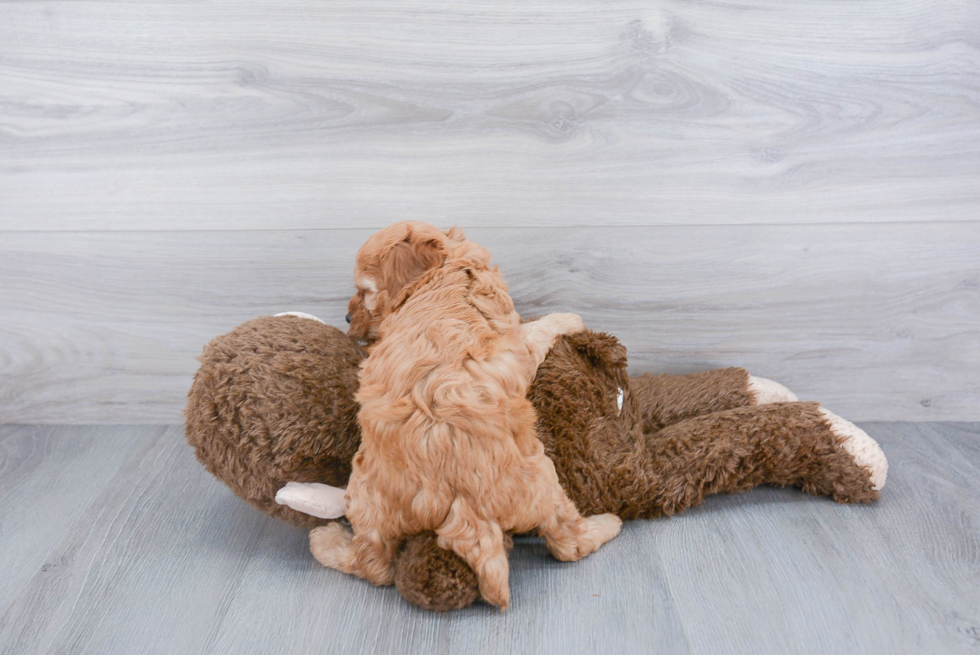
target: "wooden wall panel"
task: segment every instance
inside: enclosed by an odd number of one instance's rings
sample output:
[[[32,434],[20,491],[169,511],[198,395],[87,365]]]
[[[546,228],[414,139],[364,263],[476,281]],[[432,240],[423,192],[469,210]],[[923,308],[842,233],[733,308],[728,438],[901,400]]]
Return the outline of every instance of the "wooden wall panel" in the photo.
[[[233,229],[379,227],[402,218],[453,220],[475,226],[547,226],[976,221],[980,194],[980,6],[972,1],[874,0],[830,3],[739,0],[733,3],[543,0],[498,3],[241,0],[237,2],[3,2],[0,15],[0,230]]]
[[[630,347],[634,369],[678,371],[741,363],[857,418],[974,419],[978,416],[977,268],[980,227],[980,4],[966,0],[870,0],[827,3],[543,0],[466,5],[436,0],[170,2],[0,2],[0,422],[175,421],[199,348],[210,338],[255,314],[302,308],[341,323],[353,252],[370,230],[406,217],[479,229],[510,274],[518,301],[529,311],[580,309],[594,326],[617,332]]]
[[[804,398],[822,400],[835,411],[854,419],[977,420],[980,394],[980,231],[974,223],[873,225],[474,229],[468,235],[488,246],[508,278],[514,298],[524,315],[570,310],[581,313],[589,326],[617,334],[629,348],[632,372],[681,372],[736,365],[787,384]],[[307,311],[341,327],[350,291],[353,255],[370,230],[313,231],[9,233],[0,245],[0,305],[5,313],[0,333],[0,422],[82,423],[177,422],[200,350],[209,339],[254,316],[289,310]]]

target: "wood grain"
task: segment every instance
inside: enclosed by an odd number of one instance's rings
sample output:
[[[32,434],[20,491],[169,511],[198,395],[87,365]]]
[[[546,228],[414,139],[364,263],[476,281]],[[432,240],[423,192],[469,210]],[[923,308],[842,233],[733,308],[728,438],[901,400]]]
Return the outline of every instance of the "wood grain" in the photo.
[[[0,423],[176,422],[199,348],[210,338],[257,314],[306,309],[340,325],[353,252],[369,230],[406,217],[472,228],[499,256],[523,311],[576,310],[629,345],[634,370],[684,371],[736,364],[776,379],[854,419],[977,419],[980,406],[977,253],[980,249],[980,4],[967,0],[872,0],[819,3],[747,0],[729,2],[529,0],[463,5],[442,0],[369,1],[110,2],[0,2]]]
[[[97,427],[75,429],[70,432],[70,438],[64,438],[65,430],[19,426],[0,426],[0,567],[6,597],[15,597],[39,570],[42,576],[54,575],[65,562],[50,553],[51,547],[60,540],[81,511],[88,507],[141,443],[129,429]],[[0,613],[7,607],[0,602]]]
[[[710,652],[723,642],[734,652],[752,652],[759,638],[766,640],[768,652],[966,652],[980,644],[976,633],[980,604],[980,549],[978,544],[977,458],[963,458],[956,448],[961,443],[973,445],[980,434],[977,423],[963,427],[883,423],[861,425],[883,445],[889,460],[889,477],[880,502],[871,506],[825,506],[783,490],[754,491],[747,497],[716,498],[710,511],[689,514],[675,521],[659,543],[666,553],[665,570],[672,585],[701,592],[678,599],[678,612],[686,620],[705,628],[689,634],[695,651]],[[766,632],[740,628],[747,607],[770,615],[771,623]],[[725,512],[745,502],[758,503],[756,512]],[[698,527],[679,525],[684,521],[698,521]],[[932,623],[938,619],[946,624],[942,629]]]
[[[241,581],[242,569],[269,518],[256,512],[235,512],[225,517],[226,491],[209,481],[183,439],[182,428],[154,428],[129,429],[129,440],[139,445],[116,475],[101,487],[99,495],[81,512],[72,517],[64,537],[48,545],[54,568],[40,567],[21,593],[5,598],[5,611],[0,620],[0,644],[9,652],[122,652],[177,653],[201,652],[209,630],[226,613],[229,591]],[[63,499],[71,497],[71,489],[50,488],[47,495]],[[114,447],[112,438],[98,442],[104,452]],[[62,441],[71,441],[72,434],[61,429]],[[36,522],[46,517],[34,514]]]
[[[230,3],[158,2],[0,3],[0,230],[169,230],[378,227],[403,218],[459,222],[472,226],[552,226],[977,221],[980,204],[980,4],[967,0],[876,0],[824,3],[742,0],[736,2],[523,0],[470,5],[432,0],[393,3],[243,0]]]
[[[46,443],[41,451],[4,460],[0,499],[8,499],[11,488],[31,489],[41,511],[19,517],[15,532],[6,530],[9,505],[3,504],[3,548],[46,553],[45,558],[0,558],[0,578],[23,582],[0,585],[0,652],[279,653],[346,652],[398,653],[515,652],[570,653],[621,652],[696,653],[968,653],[980,646],[980,424],[873,423],[862,426],[880,442],[890,461],[889,478],[880,503],[848,507],[792,490],[758,489],[743,495],[711,497],[704,505],[674,518],[628,523],[618,538],[582,562],[563,564],[551,559],[538,539],[520,538],[511,559],[513,604],[505,614],[481,604],[450,614],[427,613],[406,604],[392,588],[382,589],[318,566],[307,551],[306,532],[266,518],[235,498],[199,465],[176,427],[21,427],[0,430],[0,454],[13,443]],[[76,477],[101,457],[105,464],[79,497],[65,486],[48,484],[56,468]],[[46,526],[52,517],[60,517],[60,531]]]
[[[489,247],[508,279],[518,308],[526,317],[556,311],[579,311],[591,327],[617,334],[629,349],[632,372],[683,372],[736,365],[786,384],[804,398],[822,401],[835,412],[853,419],[974,419],[980,403],[980,228],[969,223],[797,226],[662,227],[603,229],[473,229],[468,235]],[[309,231],[74,233],[11,233],[0,245],[0,305],[5,311],[0,338],[0,422],[49,423],[146,423],[179,421],[198,355],[206,341],[255,316],[290,310],[309,312],[341,327],[351,289],[352,257],[370,230]]]

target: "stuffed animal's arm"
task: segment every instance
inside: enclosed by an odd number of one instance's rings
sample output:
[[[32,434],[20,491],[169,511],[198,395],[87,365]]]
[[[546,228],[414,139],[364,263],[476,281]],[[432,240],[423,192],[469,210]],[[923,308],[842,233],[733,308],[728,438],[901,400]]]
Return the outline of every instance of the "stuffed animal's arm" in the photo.
[[[289,482],[276,493],[275,499],[278,504],[287,506],[297,511],[320,518],[327,519],[341,518],[346,512],[346,493],[345,489],[318,483]]]

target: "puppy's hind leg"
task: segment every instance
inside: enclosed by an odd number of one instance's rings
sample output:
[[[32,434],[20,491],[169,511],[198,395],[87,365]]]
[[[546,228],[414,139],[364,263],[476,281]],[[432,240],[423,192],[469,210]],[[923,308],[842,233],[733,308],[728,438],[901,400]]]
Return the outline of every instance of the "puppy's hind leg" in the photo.
[[[353,573],[352,565],[354,553],[352,543],[353,533],[347,530],[337,521],[329,524],[312,529],[309,534],[310,550],[316,560],[324,566],[349,574]]]
[[[509,587],[509,564],[502,531],[498,524],[478,517],[461,498],[457,498],[453,503],[446,521],[436,530],[438,547],[453,551],[467,563],[477,576],[480,592],[486,601],[499,607],[502,612],[508,607],[510,598]]]
[[[395,546],[392,542],[382,539],[375,530],[364,534],[353,534],[338,523],[333,523],[315,528],[310,533],[310,549],[315,558],[324,566],[363,578],[378,586],[388,586],[394,583],[394,560]]]
[[[618,517],[610,513],[583,518],[559,485],[555,494],[554,512],[539,528],[540,534],[545,538],[547,547],[554,557],[562,561],[576,561],[598,550],[601,546],[615,537],[620,533],[622,522]]]

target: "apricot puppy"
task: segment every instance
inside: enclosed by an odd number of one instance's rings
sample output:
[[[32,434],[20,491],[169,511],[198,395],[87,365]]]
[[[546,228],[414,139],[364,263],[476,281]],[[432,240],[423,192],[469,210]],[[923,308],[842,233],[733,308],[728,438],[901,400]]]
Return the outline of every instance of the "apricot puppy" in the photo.
[[[445,233],[425,223],[401,222],[374,234],[358,252],[354,274],[358,291],[349,304],[350,336],[371,342],[371,350],[360,371],[359,416],[362,440],[349,482],[347,515],[354,534],[335,523],[311,531],[311,552],[323,565],[357,575],[377,585],[393,584],[393,557],[404,536],[434,529],[440,547],[457,552],[476,573],[483,598],[504,610],[509,603],[509,568],[503,533],[538,530],[555,558],[572,562],[593,552],[620,532],[621,521],[611,513],[584,519],[566,495],[535,431],[536,415],[526,395],[538,367],[558,337],[585,329],[578,315],[557,313],[522,325],[500,272],[490,265],[490,254],[454,228]]]

